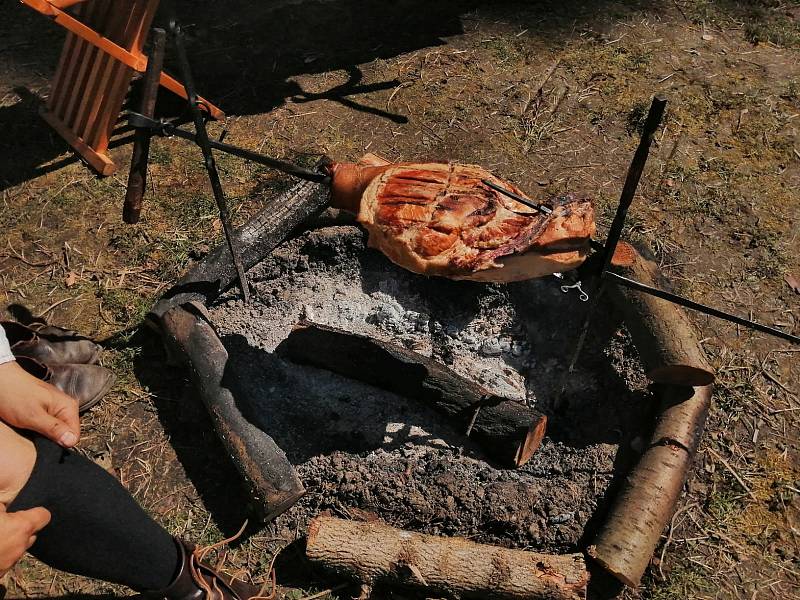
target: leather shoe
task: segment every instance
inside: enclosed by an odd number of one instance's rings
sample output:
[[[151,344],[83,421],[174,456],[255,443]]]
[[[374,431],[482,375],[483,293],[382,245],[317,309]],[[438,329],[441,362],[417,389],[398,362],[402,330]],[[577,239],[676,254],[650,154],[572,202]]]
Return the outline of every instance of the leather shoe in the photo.
[[[81,336],[72,336],[70,330],[61,330],[59,336],[58,328],[47,326],[44,334],[40,334],[28,327],[16,322],[6,321],[0,323],[5,331],[14,355],[29,357],[49,365],[70,364],[97,364],[102,348],[93,342]]]
[[[179,553],[179,562],[176,575],[171,584],[165,589],[147,593],[146,597],[155,599],[180,600],[248,600],[259,597],[260,588],[220,572],[201,562],[203,553],[194,546],[175,538]]]
[[[111,388],[116,381],[116,377],[110,370],[100,366],[79,364],[65,365],[46,365],[32,358],[24,356],[20,356],[16,358],[20,367],[33,376],[54,386],[77,401],[79,412],[83,412],[96,405]]]

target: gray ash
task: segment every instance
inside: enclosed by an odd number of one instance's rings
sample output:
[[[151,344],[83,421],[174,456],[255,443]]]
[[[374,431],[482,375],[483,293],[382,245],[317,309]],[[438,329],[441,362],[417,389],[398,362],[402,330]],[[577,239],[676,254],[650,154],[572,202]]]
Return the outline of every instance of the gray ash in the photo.
[[[575,550],[602,510],[609,487],[631,458],[630,441],[641,434],[651,406],[635,353],[625,335],[590,336],[584,356],[569,383],[566,405],[553,406],[566,357],[574,345],[585,305],[560,291],[560,282],[552,278],[502,286],[418,276],[394,266],[383,255],[366,247],[365,234],[355,226],[344,225],[308,231],[286,242],[250,271],[254,300],[248,307],[232,295],[222,296],[210,312],[230,355],[229,367],[235,375],[235,393],[244,413],[276,440],[296,466],[309,494],[277,520],[277,528],[289,536],[322,509],[344,516],[370,512],[397,526],[428,533],[466,536],[479,541],[558,552]],[[550,416],[548,437],[530,463],[517,470],[505,470],[490,463],[475,444],[437,412],[421,403],[315,368],[287,363],[272,353],[300,318],[392,341],[438,360],[497,394],[527,402]],[[593,331],[609,331],[610,311],[604,310]]]

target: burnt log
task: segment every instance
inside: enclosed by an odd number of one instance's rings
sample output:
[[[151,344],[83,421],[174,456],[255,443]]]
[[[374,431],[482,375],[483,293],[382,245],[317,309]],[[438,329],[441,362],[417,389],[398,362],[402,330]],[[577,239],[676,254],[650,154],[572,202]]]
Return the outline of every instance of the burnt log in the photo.
[[[520,402],[496,396],[481,386],[459,375],[443,364],[393,343],[327,326],[305,323],[298,324],[276,350],[278,354],[297,363],[313,365],[408,397],[429,403],[448,416],[478,441],[489,455],[503,465],[518,467],[525,465],[539,446],[546,430],[546,416]]]
[[[641,358],[648,378],[657,383],[691,386],[704,386],[713,383],[715,374],[706,357],[698,340],[695,329],[684,310],[678,305],[642,292],[612,283],[607,288],[614,303],[622,312],[624,321]],[[621,275],[653,287],[664,287],[665,282],[654,262],[644,258],[631,246],[621,243],[612,261],[612,270]]]
[[[649,447],[645,451],[637,464],[628,475],[599,533],[587,553],[607,571],[628,586],[637,587],[653,555],[662,533],[671,519],[690,470],[703,430],[711,399],[711,386],[691,388],[679,386],[660,386],[658,390],[661,406]]]
[[[233,241],[239,250],[243,267],[247,270],[263,259],[307,219],[319,213],[327,207],[329,199],[329,190],[324,186],[309,182],[301,182],[286,192],[269,199],[262,210],[244,225],[233,232]],[[171,308],[193,301],[199,301],[208,304],[239,279],[227,245],[223,242],[213,250],[188,272],[157,302],[148,315],[151,324],[157,325],[159,319]]]
[[[380,585],[399,586],[422,591],[427,595],[443,595],[486,600],[577,600],[585,598],[589,577],[582,554],[549,555],[480,544],[461,538],[446,538],[403,531],[379,522],[354,522],[321,515],[310,522],[306,551],[309,559],[332,573],[361,582],[367,586]]]
[[[248,421],[241,413],[232,394],[223,381],[228,358],[227,352],[211,325],[205,319],[202,309],[191,305],[174,307],[163,315],[161,322],[164,340],[173,355],[181,358],[189,371],[190,377],[210,415],[214,426],[228,453],[248,485],[251,495],[265,521],[273,519],[290,507],[305,494],[305,490],[294,468],[283,451],[270,436]]]

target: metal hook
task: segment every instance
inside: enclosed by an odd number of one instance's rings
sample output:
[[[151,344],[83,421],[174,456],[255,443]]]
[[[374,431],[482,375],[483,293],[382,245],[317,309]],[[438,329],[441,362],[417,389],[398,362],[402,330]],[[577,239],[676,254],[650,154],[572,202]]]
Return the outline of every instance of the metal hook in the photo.
[[[579,281],[572,285],[562,285],[560,288],[563,293],[568,293],[572,289],[576,289],[580,292],[579,297],[580,301],[585,302],[589,301],[589,296],[587,292],[582,288],[582,283],[583,282]]]

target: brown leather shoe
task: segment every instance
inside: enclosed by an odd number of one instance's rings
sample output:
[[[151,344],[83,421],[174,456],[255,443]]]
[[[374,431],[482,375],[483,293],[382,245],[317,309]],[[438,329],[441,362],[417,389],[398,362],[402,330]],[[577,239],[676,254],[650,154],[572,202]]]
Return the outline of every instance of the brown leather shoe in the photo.
[[[59,336],[47,337],[40,335],[34,330],[19,323],[8,321],[0,323],[5,331],[14,355],[29,357],[49,365],[70,364],[94,364],[98,362],[102,347],[87,339],[73,339],[68,336]]]
[[[36,332],[39,336],[52,341],[69,340],[79,340],[92,341],[87,337],[82,335],[78,332],[46,323],[42,322],[32,322],[26,326]]]
[[[17,356],[17,363],[30,374],[54,386],[77,401],[79,412],[83,412],[96,405],[111,388],[116,381],[116,377],[110,370],[100,366],[79,364],[69,365],[46,365],[32,358],[24,356]]]
[[[176,539],[180,557],[178,572],[174,580],[167,588],[146,594],[148,598],[172,600],[247,600],[258,597],[260,588],[215,570],[200,561],[201,553],[192,545]]]

